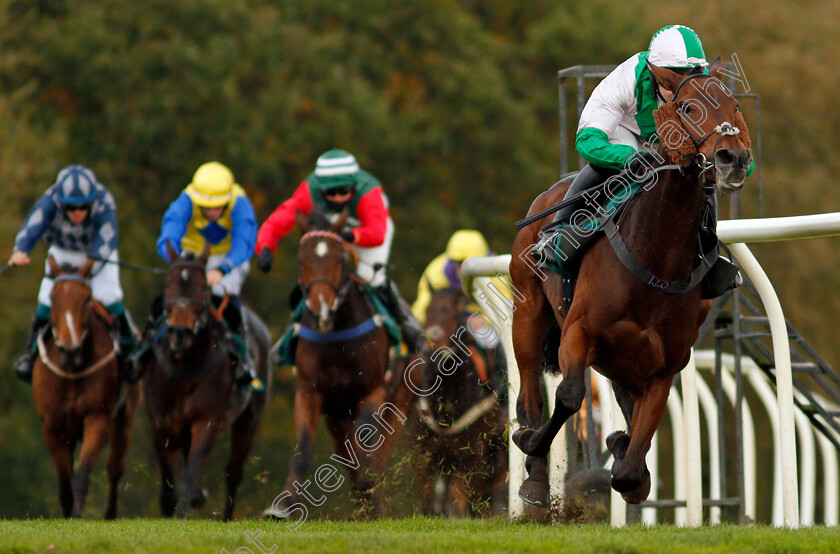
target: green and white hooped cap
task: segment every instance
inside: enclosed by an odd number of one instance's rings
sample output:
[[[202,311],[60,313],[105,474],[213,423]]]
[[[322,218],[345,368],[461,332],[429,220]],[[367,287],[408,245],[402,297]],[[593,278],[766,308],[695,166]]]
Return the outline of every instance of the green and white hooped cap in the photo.
[[[682,69],[700,66],[704,67],[708,65],[701,42],[695,31],[688,27],[681,25],[671,25],[662,28],[653,35],[649,47],[648,62],[655,66],[676,69]]]
[[[338,149],[331,149],[320,156],[316,162],[315,175],[317,178],[319,187],[323,190],[327,190],[338,187],[353,185],[356,183],[356,176],[360,170],[360,168],[355,157],[348,152]]]

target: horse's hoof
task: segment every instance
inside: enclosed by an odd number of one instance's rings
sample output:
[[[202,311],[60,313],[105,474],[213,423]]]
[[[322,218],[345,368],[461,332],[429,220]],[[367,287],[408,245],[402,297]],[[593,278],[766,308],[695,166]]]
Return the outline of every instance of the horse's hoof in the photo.
[[[520,428],[515,431],[512,436],[512,439],[515,445],[525,454],[532,454],[529,450],[529,443],[531,438],[537,430],[529,428]]]
[[[634,504],[640,504],[646,500],[649,495],[651,487],[651,480],[649,474],[646,479],[633,490],[622,492],[622,497],[627,503]],[[612,484],[614,489],[619,490],[614,483],[615,479],[614,478]]]
[[[549,496],[550,491],[549,484],[545,481],[539,481],[526,479],[520,487],[518,494],[524,501],[532,505],[542,508],[548,508],[550,503]]]
[[[205,503],[208,496],[208,491],[205,489],[201,489],[191,498],[190,504],[192,508],[198,508],[202,507]]]

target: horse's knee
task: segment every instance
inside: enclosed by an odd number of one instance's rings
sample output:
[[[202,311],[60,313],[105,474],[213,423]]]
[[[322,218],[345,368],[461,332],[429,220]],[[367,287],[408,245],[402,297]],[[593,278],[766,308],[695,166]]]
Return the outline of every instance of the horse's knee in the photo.
[[[556,387],[555,396],[556,406],[564,408],[567,412],[575,413],[581,408],[585,395],[585,383],[582,375],[566,378]]]

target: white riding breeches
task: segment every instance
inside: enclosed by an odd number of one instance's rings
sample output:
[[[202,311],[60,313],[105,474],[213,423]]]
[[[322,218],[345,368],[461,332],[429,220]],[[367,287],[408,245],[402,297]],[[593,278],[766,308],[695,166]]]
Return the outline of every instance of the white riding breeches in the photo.
[[[119,265],[115,263],[103,263],[101,269],[90,278],[90,285],[93,298],[107,307],[112,304],[123,300],[123,292],[120,284]],[[52,245],[48,250],[48,256],[52,256],[59,266],[66,265],[77,268],[85,264],[88,258],[87,253],[67,250]],[[42,280],[38,296],[39,303],[51,307],[52,303],[50,298],[54,283],[53,278],[49,277],[49,263],[48,260],[45,264],[45,276]],[[114,250],[107,259],[112,262],[119,262],[118,250]],[[96,262],[94,267],[100,264]]]
[[[389,258],[394,232],[394,227],[392,219],[388,216],[385,237],[383,243],[379,246],[367,248],[354,245],[352,246],[358,258],[356,273],[359,278],[368,282],[373,287],[381,286],[386,280],[386,266]],[[377,269],[375,268],[377,264],[382,265]]]
[[[229,296],[239,296],[244,282],[250,270],[250,261],[247,261],[235,267],[223,276],[219,283],[212,288],[212,294],[219,296],[224,296],[226,292]],[[225,255],[211,255],[208,259],[206,266],[207,272],[217,268],[225,261]]]

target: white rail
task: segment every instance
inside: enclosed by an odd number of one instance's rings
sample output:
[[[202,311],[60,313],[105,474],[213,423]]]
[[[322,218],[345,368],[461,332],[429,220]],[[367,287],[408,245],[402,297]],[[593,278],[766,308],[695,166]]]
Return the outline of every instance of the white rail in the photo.
[[[729,243],[745,274],[755,284],[769,320],[776,363],[777,449],[780,493],[776,494],[776,501],[781,503],[781,515],[774,517],[774,524],[795,528],[800,526],[799,493],[797,477],[796,423],[787,329],[781,305],[773,287],[760,265],[744,243],[833,236],[840,234],[840,212],[793,217],[719,221],[718,233],[722,241]],[[510,415],[513,423],[519,376],[512,345],[512,312],[508,303],[495,301],[486,281],[477,277],[509,276],[510,254],[495,257],[469,258],[462,265],[463,288],[479,302],[484,312],[500,330],[508,364],[509,385],[508,398]],[[687,440],[684,467],[674,469],[687,480],[682,482],[687,498],[683,524],[696,527],[702,523],[702,495],[699,482],[701,457],[697,382],[694,376],[693,358],[683,375],[683,410],[682,419]],[[513,517],[521,516],[524,507],[517,493],[524,476],[524,457],[511,442],[509,514]],[[566,465],[564,444],[553,445],[550,457],[552,491],[562,491],[562,475]],[[820,441],[821,450],[827,466],[824,477],[826,492],[837,491],[837,453]],[[826,523],[837,524],[836,492],[832,500],[826,499]],[[755,514],[755,490],[747,479],[746,515]],[[614,513],[621,504],[613,500],[613,525],[623,525],[625,516]],[[604,409],[604,420],[622,421],[619,413]],[[754,467],[754,453],[745,452],[745,465]],[[720,495],[719,476],[713,476],[713,494]],[[812,523],[812,507],[804,519],[806,524]],[[712,521],[719,520],[719,509],[711,512]],[[811,438],[809,448],[813,452],[813,438]],[[745,418],[745,443],[747,437]],[[835,458],[828,455],[831,450]]]

